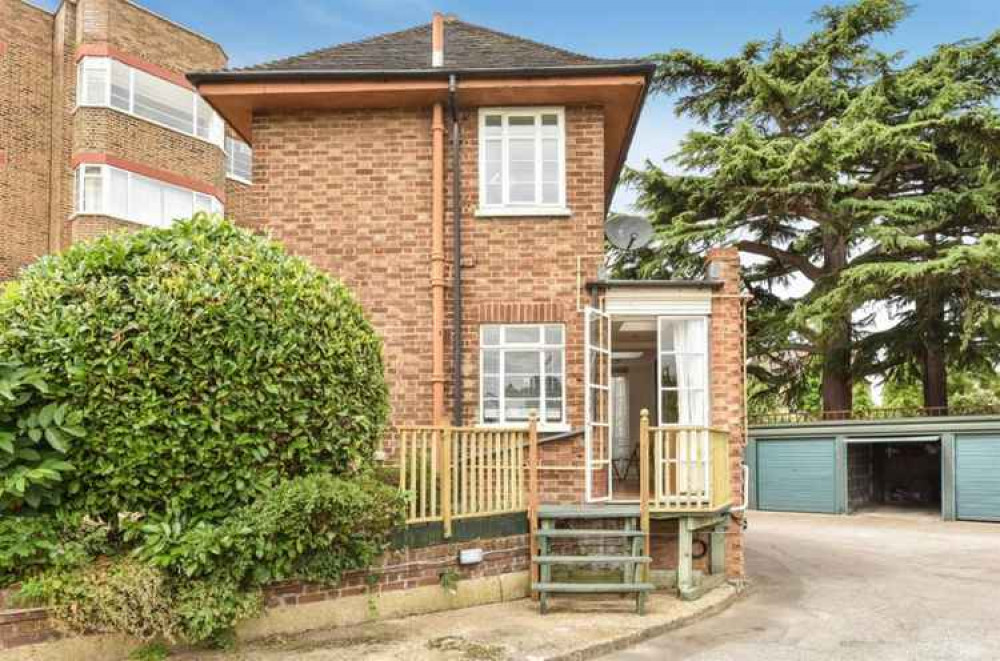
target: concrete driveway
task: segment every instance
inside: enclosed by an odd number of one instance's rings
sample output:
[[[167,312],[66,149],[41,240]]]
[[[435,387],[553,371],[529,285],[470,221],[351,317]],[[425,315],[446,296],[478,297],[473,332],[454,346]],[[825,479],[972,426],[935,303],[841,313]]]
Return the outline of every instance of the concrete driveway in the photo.
[[[946,523],[929,516],[875,514],[852,517],[751,512],[746,563],[754,586],[750,595],[722,614],[652,640],[629,651],[606,657],[622,661],[644,661],[672,659],[761,659],[766,661],[828,659],[999,659],[1000,650],[1000,524]]]

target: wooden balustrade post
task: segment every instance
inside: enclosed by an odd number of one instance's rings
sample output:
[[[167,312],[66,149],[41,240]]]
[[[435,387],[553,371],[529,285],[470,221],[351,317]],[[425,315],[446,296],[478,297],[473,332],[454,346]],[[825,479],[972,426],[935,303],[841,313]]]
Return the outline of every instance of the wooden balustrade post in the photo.
[[[449,539],[452,534],[452,461],[451,453],[452,443],[452,432],[451,427],[445,426],[442,432],[438,434],[438,439],[441,444],[438,455],[441,463],[440,472],[440,504],[444,539]]]
[[[651,550],[651,536],[649,510],[649,436],[650,432],[649,425],[649,413],[647,409],[642,409],[640,415],[639,440],[639,479],[640,523],[642,531],[646,533],[644,539],[644,555],[650,556]],[[643,565],[644,580],[649,581],[649,563]]]
[[[539,582],[539,567],[534,561],[538,554],[538,541],[537,537],[539,497],[538,470],[538,440],[537,417],[536,411],[532,411],[529,416],[528,439],[529,443],[528,470],[529,497],[528,510],[529,534],[529,547],[531,567],[531,580],[532,584]],[[532,598],[538,600],[538,592],[532,592]]]

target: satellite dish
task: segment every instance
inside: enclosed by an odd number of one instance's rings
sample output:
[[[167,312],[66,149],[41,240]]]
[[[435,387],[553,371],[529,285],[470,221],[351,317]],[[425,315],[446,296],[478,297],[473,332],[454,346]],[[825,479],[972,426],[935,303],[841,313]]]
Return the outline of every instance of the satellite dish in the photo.
[[[648,219],[639,216],[625,215],[616,215],[606,222],[605,229],[606,235],[611,243],[622,250],[636,250],[645,246],[652,240],[654,233],[652,226]]]

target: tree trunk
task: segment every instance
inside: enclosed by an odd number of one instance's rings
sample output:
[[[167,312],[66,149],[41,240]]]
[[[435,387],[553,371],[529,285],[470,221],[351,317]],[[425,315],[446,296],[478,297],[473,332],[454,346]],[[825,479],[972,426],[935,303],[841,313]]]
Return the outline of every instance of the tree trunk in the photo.
[[[920,358],[923,396],[923,404],[925,408],[935,409],[934,413],[940,415],[946,414],[948,405],[947,380],[947,366],[945,340],[944,304],[939,294],[932,290],[917,299],[916,306],[918,317],[921,321],[923,330],[921,340],[922,349]]]
[[[853,404],[851,361],[852,340],[851,336],[852,324],[850,312],[846,312],[824,329],[824,336],[821,345],[823,349],[822,402],[824,418],[840,418],[849,417]],[[824,238],[824,265],[825,277],[837,278],[847,264],[847,245],[843,238],[833,235],[829,235]]]
[[[943,296],[940,290],[930,281],[915,298],[916,311],[921,330],[921,353],[920,360],[922,381],[923,403],[925,408],[935,409],[934,414],[947,414],[947,383],[945,309]],[[936,232],[929,232],[923,236],[936,255],[938,243]]]
[[[851,325],[849,319],[835,322],[828,335],[824,353],[822,380],[822,405],[825,419],[841,419],[849,417],[853,404],[853,394],[851,368],[851,339],[850,335]]]

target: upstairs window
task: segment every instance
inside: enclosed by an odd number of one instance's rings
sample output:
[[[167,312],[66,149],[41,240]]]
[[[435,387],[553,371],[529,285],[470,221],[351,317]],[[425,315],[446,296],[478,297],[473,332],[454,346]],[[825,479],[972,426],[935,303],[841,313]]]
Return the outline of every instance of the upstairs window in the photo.
[[[545,108],[541,109],[481,109],[479,119],[479,190],[481,215],[541,215],[566,213],[565,174],[565,125],[563,108]]]
[[[223,145],[224,124],[221,119],[200,96],[188,88],[150,74],[108,57],[83,57],[78,64],[77,105],[109,107],[170,129],[205,140],[219,146]]]
[[[252,151],[246,143],[226,135],[225,141],[226,171],[227,176],[247,184],[251,184],[252,170]]]
[[[105,215],[155,227],[168,227],[175,219],[191,217],[195,212],[222,213],[223,205],[213,196],[179,187],[118,168],[105,165],[81,165],[76,172],[76,213]]]
[[[564,329],[562,325],[519,325],[485,325],[481,327],[481,382],[480,423],[498,425],[527,423],[531,411],[537,411],[542,426],[563,426],[565,422]]]

